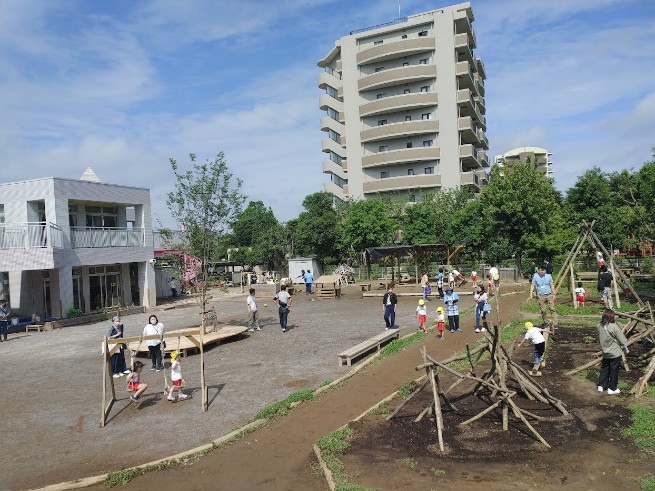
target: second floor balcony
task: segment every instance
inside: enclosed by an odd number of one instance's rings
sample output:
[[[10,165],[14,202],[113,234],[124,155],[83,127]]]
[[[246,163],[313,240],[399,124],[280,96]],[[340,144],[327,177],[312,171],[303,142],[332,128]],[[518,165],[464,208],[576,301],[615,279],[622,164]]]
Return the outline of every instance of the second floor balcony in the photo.
[[[71,246],[74,248],[95,248],[118,247],[145,247],[145,230],[142,228],[129,228],[95,227],[91,228],[81,227],[71,227]]]
[[[0,224],[0,249],[26,249],[49,248],[63,248],[63,236],[62,229],[55,224],[48,222],[24,222],[26,223],[6,224]]]

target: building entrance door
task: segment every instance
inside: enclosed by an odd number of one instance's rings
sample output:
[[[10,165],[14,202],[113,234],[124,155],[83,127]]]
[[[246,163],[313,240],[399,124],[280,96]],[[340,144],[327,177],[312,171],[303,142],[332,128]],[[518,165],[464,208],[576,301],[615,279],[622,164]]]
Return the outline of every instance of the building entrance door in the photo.
[[[50,281],[49,277],[48,279],[43,278],[42,282],[43,296],[43,317],[50,317],[52,312],[51,303]]]

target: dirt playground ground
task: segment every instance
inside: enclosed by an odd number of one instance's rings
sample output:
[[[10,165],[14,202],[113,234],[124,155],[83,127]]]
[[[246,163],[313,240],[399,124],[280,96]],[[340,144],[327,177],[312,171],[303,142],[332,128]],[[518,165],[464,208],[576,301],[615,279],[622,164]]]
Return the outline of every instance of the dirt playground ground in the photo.
[[[350,367],[338,367],[336,354],[382,331],[383,326],[381,298],[362,298],[358,287],[348,287],[340,299],[316,301],[302,293],[294,296],[287,333],[282,334],[273,302],[273,285],[258,285],[257,291],[263,331],[245,334],[206,351],[205,361],[209,398],[208,413],[202,413],[200,407],[198,355],[192,355],[183,362],[183,374],[193,400],[176,403],[168,403],[163,395],[164,374],[145,369],[144,381],[150,385],[138,406],[130,403],[123,378],[117,381],[118,401],[113,405],[106,428],[100,428],[102,368],[100,346],[110,322],[68,327],[49,332],[9,334],[9,342],[0,344],[3,377],[0,401],[0,431],[6,449],[0,467],[0,490],[10,490],[31,488],[134,466],[202,445],[248,422],[261,409],[300,389],[317,387],[326,380],[333,380],[348,372]],[[175,310],[166,304],[154,312],[169,330],[198,326],[199,310],[196,304],[177,302]],[[225,296],[217,292],[214,301],[220,321],[245,325],[247,314],[244,294],[237,292]],[[418,297],[400,297],[396,322],[403,336],[417,328],[414,313]],[[148,313],[123,317],[126,336],[140,335],[147,320]],[[443,342],[445,351],[458,349],[460,339],[454,337]],[[462,297],[462,309],[473,305],[470,296]],[[419,291],[415,287],[402,287],[407,291]]]

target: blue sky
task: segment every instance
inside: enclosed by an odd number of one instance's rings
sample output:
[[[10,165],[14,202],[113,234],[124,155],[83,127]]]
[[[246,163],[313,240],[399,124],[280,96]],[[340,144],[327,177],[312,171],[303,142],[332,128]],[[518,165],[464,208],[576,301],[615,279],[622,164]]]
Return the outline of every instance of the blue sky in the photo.
[[[169,156],[186,165],[190,151],[203,160],[223,150],[231,170],[244,181],[245,194],[270,206],[281,221],[297,217],[305,195],[323,189],[320,117],[317,61],[330,51],[336,39],[352,30],[393,20],[398,14],[397,0],[220,0],[73,1],[0,0],[0,148],[2,153],[1,182],[50,176],[76,178],[90,165],[104,182],[150,187],[155,219],[174,228],[164,201],[174,182],[168,160]],[[482,0],[472,2],[479,55],[485,62],[488,136],[491,156],[518,146],[541,146],[553,152],[555,186],[565,191],[584,170],[596,165],[607,171],[638,167],[651,158],[655,137],[655,3],[651,0]],[[441,1],[401,0],[402,16],[451,5]]]

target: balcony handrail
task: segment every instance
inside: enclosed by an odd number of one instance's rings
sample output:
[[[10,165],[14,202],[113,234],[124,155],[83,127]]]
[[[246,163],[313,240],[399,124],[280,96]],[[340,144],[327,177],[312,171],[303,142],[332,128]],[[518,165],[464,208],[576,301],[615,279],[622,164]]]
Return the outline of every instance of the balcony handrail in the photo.
[[[401,17],[399,18],[389,22],[369,27],[363,28],[356,30],[350,31],[350,35],[351,35],[372,30],[379,28],[393,25],[406,22],[408,21],[408,17]]]
[[[145,246],[145,228],[111,227],[71,227],[71,244],[73,248],[90,248],[113,247],[141,247]]]
[[[341,80],[342,78],[341,74],[335,70],[330,67],[326,66],[324,70],[326,72],[329,74],[330,74]]]
[[[19,222],[0,224],[0,249],[21,249],[44,248],[63,248],[63,231],[59,226],[51,222],[44,222]]]

